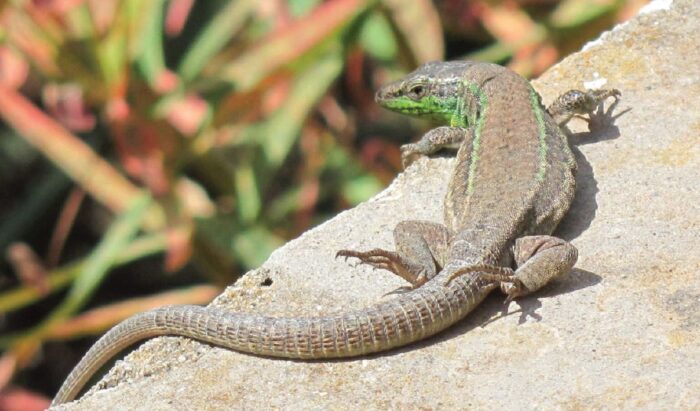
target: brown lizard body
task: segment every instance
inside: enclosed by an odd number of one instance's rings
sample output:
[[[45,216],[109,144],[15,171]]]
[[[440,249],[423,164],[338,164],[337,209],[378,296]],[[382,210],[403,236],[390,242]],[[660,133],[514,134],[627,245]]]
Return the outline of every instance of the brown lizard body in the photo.
[[[52,404],[60,404],[74,399],[92,375],[111,358],[138,341],[161,335],[179,335],[243,352],[274,357],[312,359],[356,356],[389,349],[423,339],[452,325],[467,315],[493,290],[500,287],[511,299],[537,290],[553,278],[570,270],[577,258],[576,249],[565,241],[550,235],[569,207],[573,197],[575,161],[567,141],[552,116],[541,107],[539,97],[526,80],[509,70],[496,65],[468,62],[429,63],[400,81],[385,87],[377,93],[377,101],[385,107],[405,113],[430,115],[450,125],[431,130],[417,143],[403,146],[403,156],[407,164],[417,155],[429,154],[444,146],[459,144],[455,169],[450,180],[444,206],[444,225],[420,221],[403,221],[394,230],[396,252],[377,249],[364,252],[341,250],[339,256],[359,258],[362,263],[385,269],[409,281],[410,290],[390,300],[362,309],[333,316],[286,318],[277,318],[196,306],[170,306],[139,314],[114,327],[93,346],[67,378]],[[568,100],[560,99],[561,103],[549,110],[557,118],[581,109],[581,104],[564,107]],[[608,96],[617,96],[616,90],[594,96],[596,105]]]

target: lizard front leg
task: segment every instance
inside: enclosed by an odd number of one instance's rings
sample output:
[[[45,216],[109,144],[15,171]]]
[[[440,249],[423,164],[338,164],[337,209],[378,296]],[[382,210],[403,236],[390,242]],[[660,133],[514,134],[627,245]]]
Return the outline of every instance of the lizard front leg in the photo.
[[[617,103],[621,93],[616,89],[600,89],[598,90],[590,90],[586,91],[570,90],[559,96],[547,109],[547,111],[557,123],[559,126],[563,126],[573,117],[577,115],[587,115],[591,116],[599,105],[601,103],[609,97],[613,97]]]
[[[458,146],[467,138],[471,138],[471,133],[469,129],[458,127],[442,126],[432,129],[424,134],[418,142],[403,145],[400,147],[403,166],[405,168],[409,166],[419,155],[428,155],[434,153],[443,148],[453,148]]]
[[[564,240],[552,236],[540,235],[538,236],[528,236],[517,239],[513,248],[513,255],[516,266],[516,271],[510,268],[483,264],[468,266],[456,271],[447,279],[447,283],[460,276],[476,272],[478,276],[484,280],[498,282],[502,291],[508,295],[507,301],[529,294],[539,289],[555,278],[569,271],[576,262],[578,254],[577,249],[572,245]]]
[[[443,225],[431,222],[421,221],[403,221],[396,225],[393,233],[396,247],[396,252],[378,249],[363,252],[351,250],[339,250],[336,256],[359,258],[361,263],[392,272],[410,283],[409,289],[414,289],[424,284],[429,280],[434,277],[445,261],[449,242],[451,236],[447,228]]]

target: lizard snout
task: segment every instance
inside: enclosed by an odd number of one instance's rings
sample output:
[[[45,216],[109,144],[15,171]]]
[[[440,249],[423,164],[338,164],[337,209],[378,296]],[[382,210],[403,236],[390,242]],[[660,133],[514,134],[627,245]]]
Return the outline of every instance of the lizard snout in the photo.
[[[386,100],[387,96],[387,93],[385,89],[384,88],[380,88],[375,94],[375,100],[376,102],[380,102]]]

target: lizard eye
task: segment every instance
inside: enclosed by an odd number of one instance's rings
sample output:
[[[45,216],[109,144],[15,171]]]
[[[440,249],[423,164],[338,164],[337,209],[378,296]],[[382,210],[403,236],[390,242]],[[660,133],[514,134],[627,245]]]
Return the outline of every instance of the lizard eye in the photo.
[[[412,99],[417,100],[421,99],[424,95],[426,91],[426,88],[422,85],[418,84],[413,86],[408,90],[408,96]]]

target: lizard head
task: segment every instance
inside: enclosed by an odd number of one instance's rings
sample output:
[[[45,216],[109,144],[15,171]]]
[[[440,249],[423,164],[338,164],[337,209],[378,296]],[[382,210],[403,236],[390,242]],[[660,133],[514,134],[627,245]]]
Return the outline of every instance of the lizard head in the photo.
[[[427,117],[444,124],[462,125],[463,120],[455,117],[460,112],[459,107],[461,95],[462,81],[464,70],[473,62],[429,62],[401,79],[386,85],[377,91],[375,99],[380,106],[396,112],[418,117]]]

